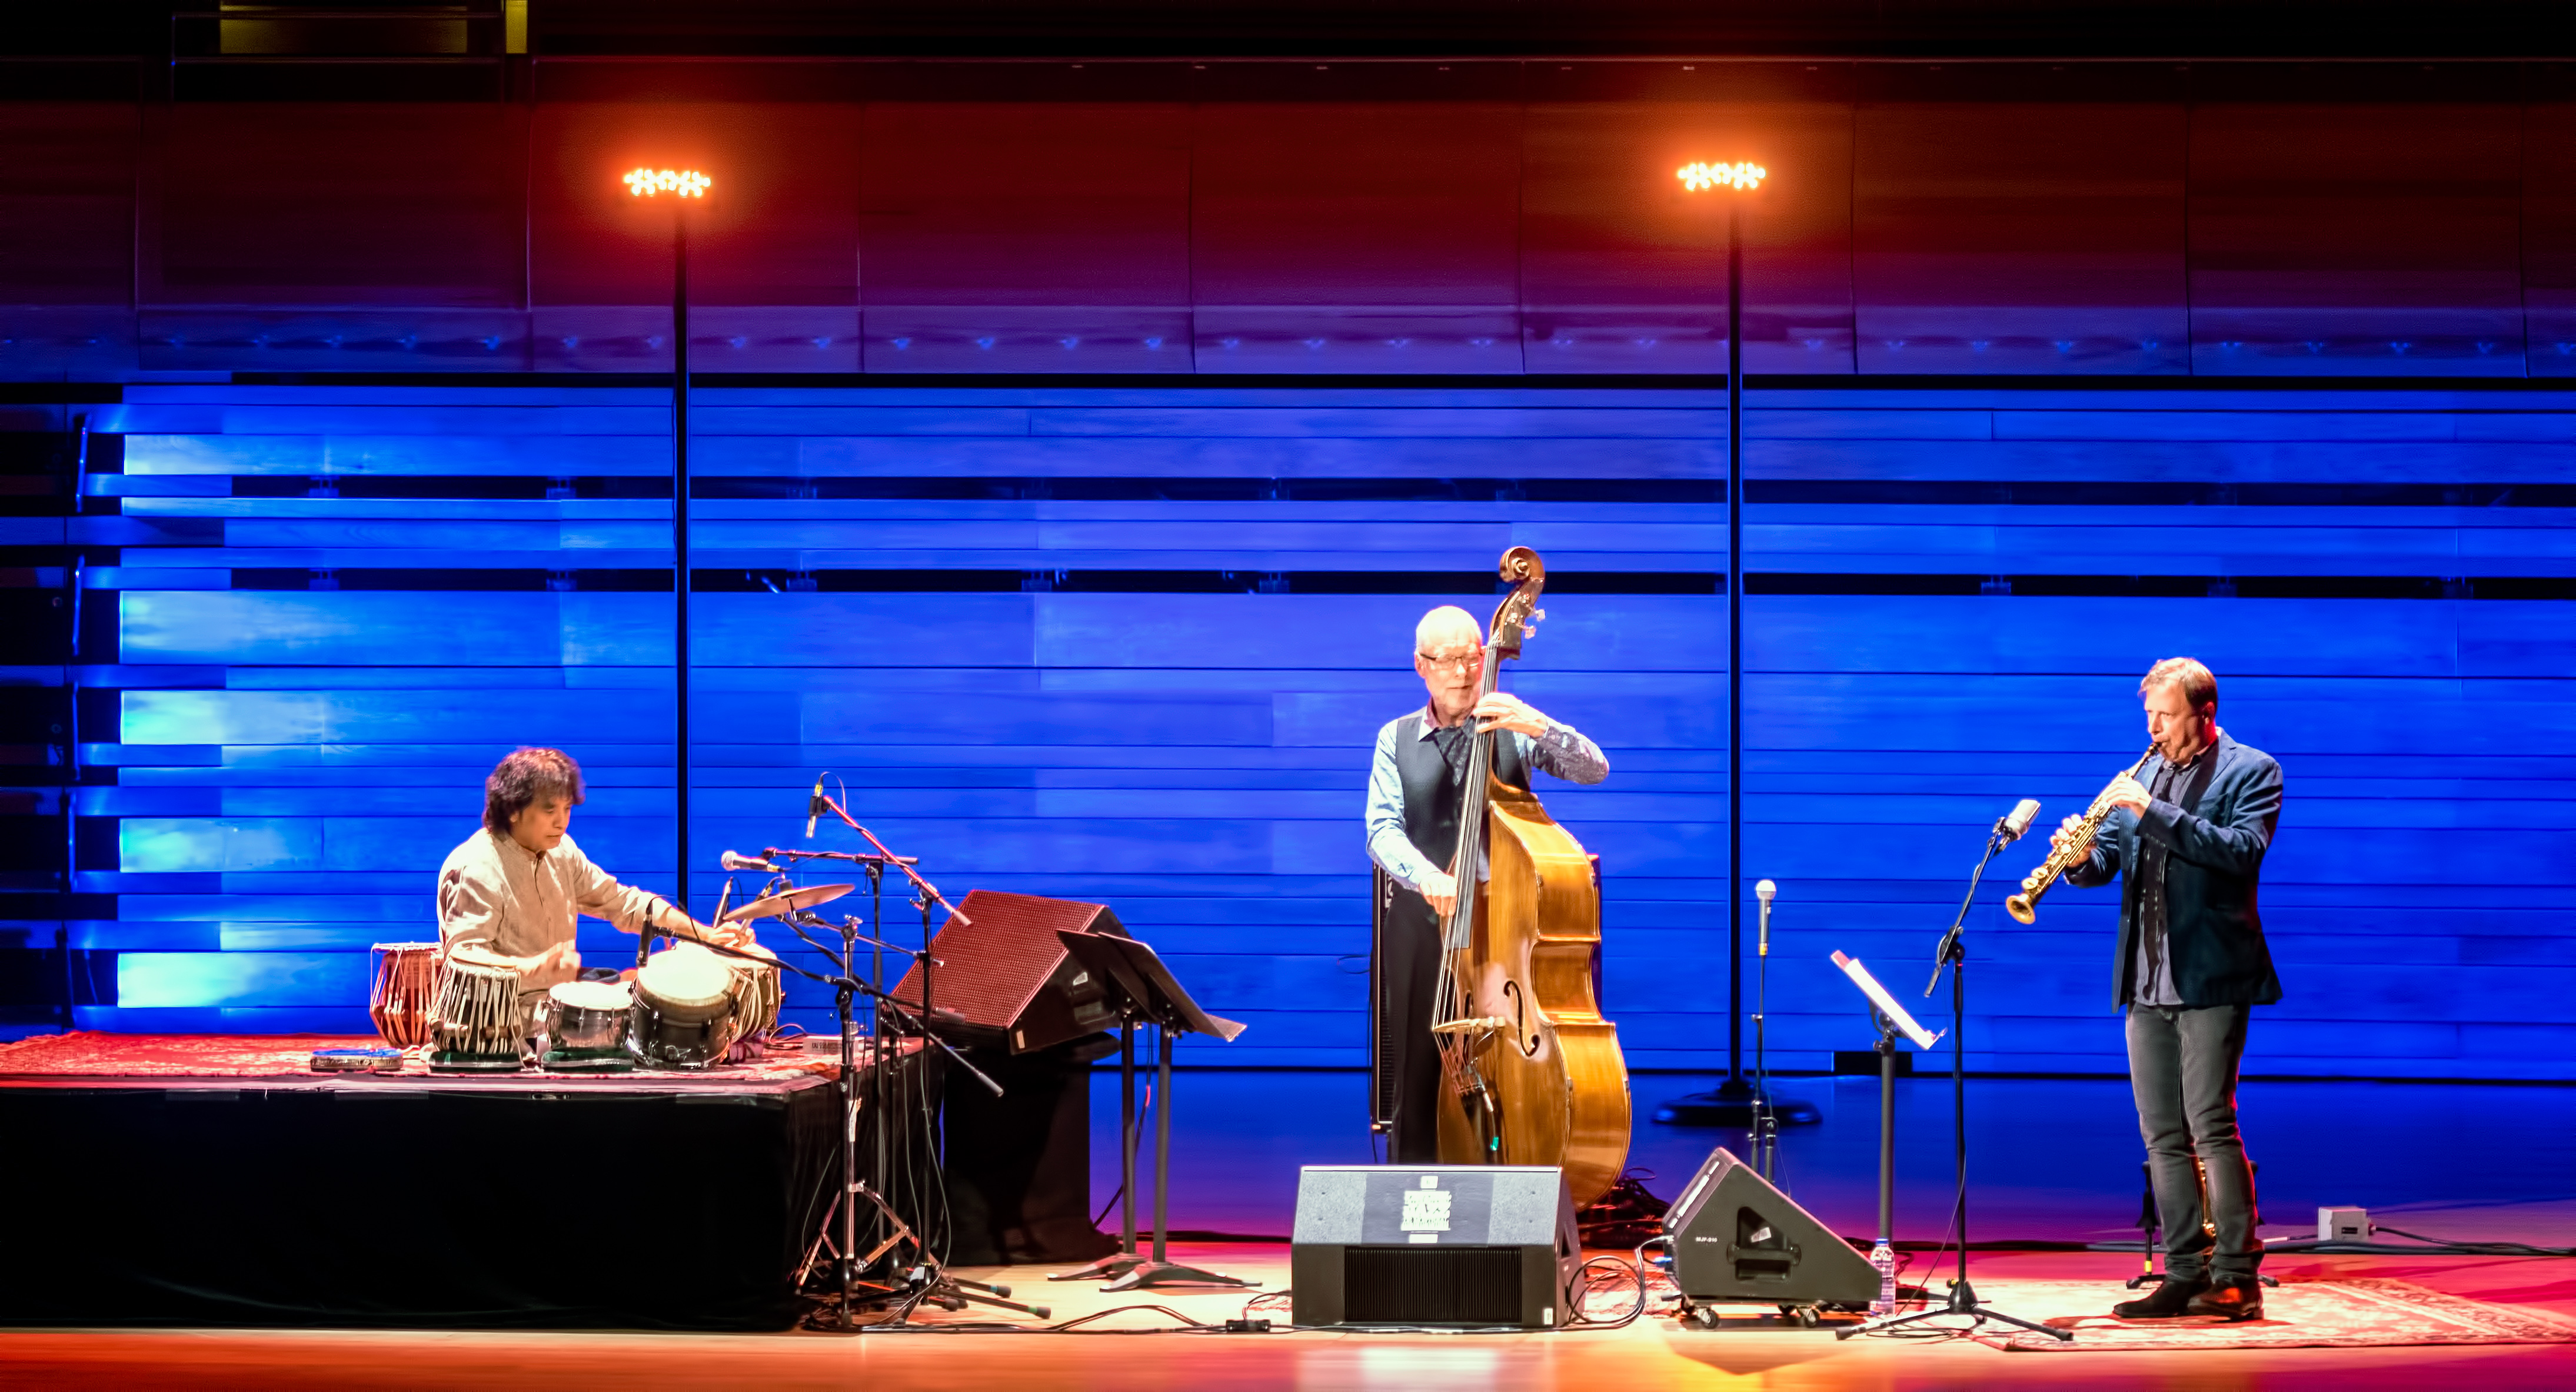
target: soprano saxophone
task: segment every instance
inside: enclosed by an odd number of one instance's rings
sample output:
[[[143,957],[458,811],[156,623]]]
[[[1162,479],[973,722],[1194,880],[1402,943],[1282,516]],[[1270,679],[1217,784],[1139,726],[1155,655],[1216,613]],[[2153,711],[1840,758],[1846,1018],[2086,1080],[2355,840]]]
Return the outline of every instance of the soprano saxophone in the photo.
[[[2087,858],[2100,825],[2114,806],[2108,800],[2110,789],[2120,781],[2116,779],[2099,794],[2063,845],[2052,849],[2048,857],[2022,880],[2019,892],[2008,897],[2004,904],[2014,920],[2027,925],[2035,922],[2038,901],[2066,870]],[[2156,752],[2152,746],[2121,778],[2132,780]]]

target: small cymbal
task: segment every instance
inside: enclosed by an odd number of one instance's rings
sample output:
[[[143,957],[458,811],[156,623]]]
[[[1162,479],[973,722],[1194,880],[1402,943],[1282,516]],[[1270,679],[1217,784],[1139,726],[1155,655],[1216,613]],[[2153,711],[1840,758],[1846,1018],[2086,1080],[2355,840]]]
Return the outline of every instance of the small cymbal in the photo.
[[[783,893],[750,901],[727,911],[719,921],[729,923],[793,913],[837,899],[852,892],[854,885],[845,883],[802,887]]]

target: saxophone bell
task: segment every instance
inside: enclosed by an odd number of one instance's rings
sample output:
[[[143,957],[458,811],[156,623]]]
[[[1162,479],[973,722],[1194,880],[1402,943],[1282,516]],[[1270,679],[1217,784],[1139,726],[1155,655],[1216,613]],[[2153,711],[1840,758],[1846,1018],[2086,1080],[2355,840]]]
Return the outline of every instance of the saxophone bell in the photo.
[[[2087,858],[2099,828],[2114,806],[2107,800],[2112,787],[2122,780],[2134,778],[2156,751],[2152,746],[2129,770],[2104,788],[2063,842],[2053,845],[2050,853],[2021,883],[2020,891],[2005,900],[2006,911],[2020,924],[2035,924],[2038,901],[2070,867]]]

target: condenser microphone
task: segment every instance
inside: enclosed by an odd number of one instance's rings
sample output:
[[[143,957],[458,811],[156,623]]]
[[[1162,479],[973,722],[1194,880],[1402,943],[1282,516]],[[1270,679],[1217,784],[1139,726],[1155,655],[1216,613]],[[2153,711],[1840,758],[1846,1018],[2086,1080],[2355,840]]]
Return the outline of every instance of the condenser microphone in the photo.
[[[2000,824],[2001,834],[2006,842],[2017,840],[2027,832],[2040,808],[2039,800],[2022,798]]]
[[[824,783],[827,773],[819,773],[809,798],[809,814],[804,834],[806,839],[810,839],[814,836],[816,823],[824,804],[823,791]]]
[[[781,867],[766,859],[742,855],[732,850],[724,850],[720,857],[721,867],[728,872],[734,871],[753,870],[776,874],[785,872]]]
[[[1768,879],[1762,879],[1754,888],[1760,903],[1759,914],[1759,956],[1768,957],[1768,930],[1772,905],[1777,889],[1776,884]]]

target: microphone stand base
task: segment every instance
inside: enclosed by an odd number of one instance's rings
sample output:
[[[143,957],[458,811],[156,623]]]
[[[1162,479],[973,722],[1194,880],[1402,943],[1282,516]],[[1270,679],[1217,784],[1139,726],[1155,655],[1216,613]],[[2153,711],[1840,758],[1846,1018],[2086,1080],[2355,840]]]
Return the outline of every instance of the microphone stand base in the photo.
[[[1948,1299],[1943,1305],[1905,1314],[1889,1316],[1834,1330],[1837,1340],[1904,1327],[1925,1321],[1957,1315],[1970,1316],[1973,1329],[1990,1320],[2071,1343],[2075,1337],[2071,1331],[2009,1315],[1981,1304],[1969,1281],[1963,1278],[1950,1283]]]
[[[1659,1124],[1687,1128],[1719,1128],[1752,1129],[1757,1123],[1766,1105],[1776,1125],[1811,1125],[1822,1121],[1821,1111],[1812,1102],[1776,1097],[1764,1098],[1748,1079],[1734,1076],[1713,1090],[1677,1097],[1657,1107],[1652,1119]]]
[[[1099,1259],[1077,1270],[1052,1274],[1046,1278],[1051,1281],[1107,1280],[1122,1277],[1135,1268],[1148,1264],[1148,1259],[1138,1252],[1123,1251]]]
[[[1153,1288],[1183,1286],[1249,1288],[1258,1287],[1261,1283],[1168,1261],[1143,1260],[1138,1262],[1124,1275],[1102,1287],[1103,1291],[1116,1292]]]

